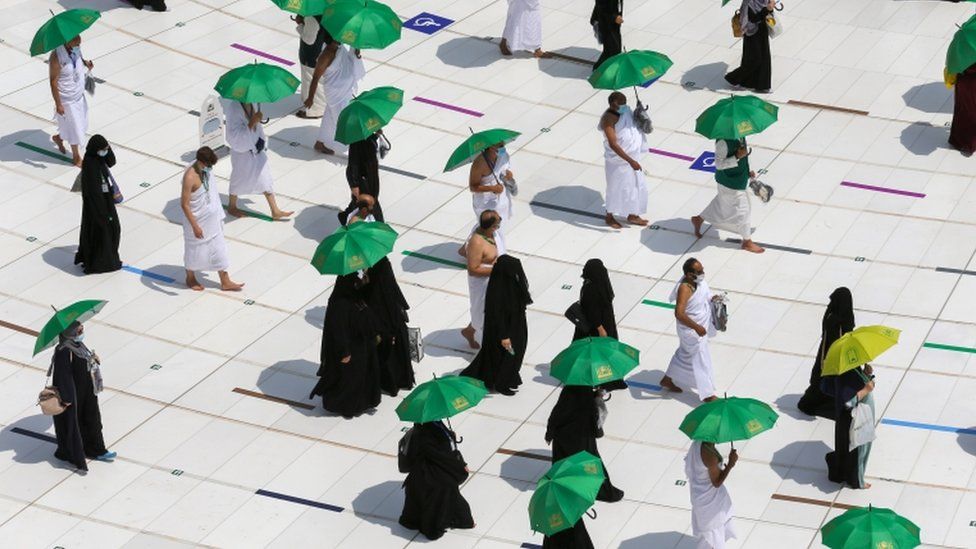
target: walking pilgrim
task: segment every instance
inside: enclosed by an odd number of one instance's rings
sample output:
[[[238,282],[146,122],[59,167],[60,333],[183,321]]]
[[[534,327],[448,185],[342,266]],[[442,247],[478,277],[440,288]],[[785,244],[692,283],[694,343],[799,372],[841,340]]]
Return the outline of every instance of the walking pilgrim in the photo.
[[[99,133],[90,138],[87,145],[80,176],[82,200],[83,204],[78,247],[74,260],[74,264],[82,264],[85,274],[114,272],[122,268],[119,251],[121,228],[117,212],[114,191],[116,187],[110,169],[116,162],[114,152],[105,138]]]
[[[415,380],[410,354],[407,311],[410,307],[397,282],[392,265],[387,257],[384,257],[367,270],[368,285],[365,289],[365,303],[374,314],[375,326],[379,332],[381,340],[377,347],[379,366],[379,380],[382,391],[395,397],[400,389],[409,389],[414,386]]]
[[[326,43],[332,41],[331,36],[321,25],[321,16],[305,16],[297,15],[293,19],[296,23],[300,39],[299,46],[299,59],[301,70],[301,95],[303,102],[310,97],[312,97],[312,104],[308,107],[303,108],[296,113],[299,118],[317,119],[322,117],[326,106],[326,99],[324,87],[319,88],[313,97],[308,93],[318,59]]]
[[[493,266],[500,254],[495,238],[500,224],[500,216],[493,210],[484,210],[479,216],[479,225],[459,251],[459,254],[466,258],[470,311],[470,321],[467,327],[461,330],[461,334],[465,338],[472,349],[479,349],[484,327],[485,297],[488,283]]]
[[[359,81],[366,75],[360,52],[340,43],[333,39],[319,55],[309,88],[308,95],[304,103],[306,109],[311,108],[319,86],[324,86],[327,103],[320,125],[320,129],[314,146],[315,150],[330,155],[346,151],[346,145],[336,141],[335,137],[339,115],[357,93]]]
[[[506,254],[506,246],[501,226],[508,226],[514,215],[513,201],[510,189],[504,184],[503,179],[513,180],[514,176],[511,170],[511,161],[503,142],[489,147],[481,154],[473,159],[469,173],[469,190],[471,191],[473,208],[477,221],[475,227],[477,229],[482,213],[488,210],[494,210],[500,217],[500,227],[495,230],[494,239],[498,248],[499,255]]]
[[[741,239],[741,249],[755,253],[764,253],[764,249],[752,240],[751,231],[751,201],[747,190],[750,178],[755,178],[755,173],[750,170],[748,158],[750,153],[747,147],[745,138],[738,140],[716,140],[715,161],[715,179],[718,184],[716,196],[700,214],[691,218],[696,237],[702,238],[701,226],[706,221],[717,228],[737,233]]]
[[[508,0],[508,7],[506,21],[500,45],[500,50],[503,55],[510,56],[516,51],[531,51],[536,58],[546,58],[552,56],[542,50],[542,23],[541,0]]]
[[[704,270],[700,262],[694,258],[690,258],[683,263],[683,277],[678,281],[670,295],[669,301],[676,302],[675,315],[679,347],[673,354],[665,375],[662,379],[661,386],[673,392],[682,392],[680,386],[694,387],[702,401],[708,402],[716,399],[716,390],[714,384],[712,362],[709,349],[708,338],[715,334],[715,328],[712,322],[711,303],[713,296],[705,280]]]
[[[291,216],[294,212],[281,210],[277,204],[273,189],[273,180],[268,161],[267,148],[267,139],[261,122],[263,114],[255,104],[238,102],[222,98],[221,102],[226,119],[225,130],[225,139],[231,151],[230,155],[232,168],[230,177],[228,213],[236,217],[242,217],[245,213],[238,208],[238,196],[263,194],[267,200],[273,220],[283,220]]]
[[[81,39],[80,35],[53,50],[49,58],[49,74],[50,86],[55,108],[55,119],[59,131],[51,139],[62,153],[66,153],[65,142],[71,147],[72,163],[80,168],[83,160],[79,150],[88,129],[88,104],[85,92],[85,76],[93,67],[93,62],[83,58],[80,47]]]
[[[202,147],[197,151],[195,161],[184,171],[180,203],[184,216],[183,225],[184,243],[184,266],[186,270],[186,286],[194,290],[202,291],[203,287],[196,278],[195,271],[217,271],[220,279],[221,289],[225,291],[238,291],[245,285],[231,280],[227,271],[229,267],[229,257],[224,236],[224,220],[225,216],[216,186],[212,182],[212,169],[217,161],[217,156],[210,147]]]
[[[647,147],[646,137],[636,126],[632,112],[623,93],[616,91],[611,93],[608,99],[609,107],[602,116],[599,123],[599,129],[604,135],[604,155],[607,186],[606,193],[606,224],[615,229],[623,228],[614,216],[625,217],[629,224],[644,226],[649,223],[639,215],[647,213],[648,192],[646,180],[639,161]]]
[[[732,500],[724,483],[739,459],[736,450],[732,449],[727,464],[712,442],[693,441],[685,458],[685,473],[687,477],[692,507],[692,534],[699,539],[698,549],[725,549],[727,540],[736,538],[737,534],[733,523]]]
[[[366,194],[371,196],[373,201],[372,213],[376,221],[384,221],[382,209],[379,203],[380,182],[379,173],[378,143],[383,134],[381,129],[363,140],[354,142],[349,146],[347,165],[345,174],[350,190],[350,202],[346,209],[337,213],[340,224],[345,225],[349,216],[358,208],[357,204],[361,195]]]

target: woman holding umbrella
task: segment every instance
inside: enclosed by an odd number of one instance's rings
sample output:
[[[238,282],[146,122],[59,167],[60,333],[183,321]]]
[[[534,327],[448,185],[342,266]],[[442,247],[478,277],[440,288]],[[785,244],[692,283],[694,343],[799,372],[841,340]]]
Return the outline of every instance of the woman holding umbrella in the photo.
[[[105,138],[98,133],[90,138],[88,142],[80,176],[83,205],[78,248],[74,261],[75,264],[82,264],[85,274],[114,272],[122,268],[118,250],[120,242],[121,227],[116,209],[114,191],[117,187],[109,169],[117,163],[114,152]]]

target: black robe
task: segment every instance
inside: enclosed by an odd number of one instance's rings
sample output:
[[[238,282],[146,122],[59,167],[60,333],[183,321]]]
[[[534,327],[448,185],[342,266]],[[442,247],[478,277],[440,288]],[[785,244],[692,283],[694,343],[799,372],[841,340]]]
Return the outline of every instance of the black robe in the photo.
[[[378,137],[376,133],[366,139],[350,144],[348,151],[348,160],[346,170],[346,178],[350,189],[357,187],[360,194],[370,194],[375,200],[372,212],[373,217],[378,221],[384,222],[384,218],[379,198],[380,186],[377,151],[377,145]],[[347,217],[356,210],[357,197],[351,196],[350,202],[345,211],[339,213],[340,223],[345,226]]]
[[[823,381],[826,391],[834,395],[835,422],[834,437],[834,451],[826,454],[825,458],[828,469],[828,477],[831,482],[844,483],[853,488],[862,488],[859,472],[859,460],[860,452],[864,450],[863,446],[850,451],[850,428],[852,421],[852,410],[846,407],[846,403],[855,397],[858,391],[864,388],[865,384],[862,378],[864,375],[860,367],[840,375],[824,377]]]
[[[109,167],[114,165],[116,160],[112,150],[104,157],[98,157],[96,151],[109,145],[102,137],[103,146],[95,147],[94,141],[102,136],[95,135],[90,140],[82,163],[81,176],[81,190],[83,206],[79,236],[79,246],[74,260],[74,264],[82,264],[85,274],[112,272],[122,268],[118,250],[120,243],[121,228],[110,186],[108,192],[102,192],[102,185],[108,183]]]
[[[573,527],[545,537],[542,545],[543,549],[594,549],[594,546],[586,529],[582,516]]]
[[[757,91],[766,91],[771,89],[771,56],[769,42],[768,26],[765,21],[770,12],[768,8],[764,8],[758,12],[748,10],[748,20],[758,26],[756,32],[749,36],[743,36],[743,53],[740,67],[728,73],[725,78],[728,83]]]
[[[607,59],[622,52],[621,25],[616,22],[616,18],[623,15],[623,0],[596,0],[590,21],[591,25],[596,24],[601,37],[603,49],[600,56],[593,66],[594,71]]]
[[[381,340],[378,350],[380,387],[383,391],[395,397],[400,389],[409,389],[414,386],[415,378],[410,356],[408,331],[407,327],[409,306],[398,285],[390,261],[384,257],[368,270],[369,283],[365,289],[366,303],[375,316]]]
[[[511,394],[522,382],[519,372],[526,351],[528,334],[526,307],[532,303],[525,274],[520,261],[510,255],[501,255],[493,266],[486,290],[484,331],[480,350],[471,363],[460,375],[481,379],[488,389],[504,394]],[[513,353],[509,353],[500,343],[505,339],[510,339]]]
[[[57,441],[56,458],[69,462],[79,469],[88,471],[86,458],[95,458],[107,452],[102,433],[102,426],[98,398],[94,391],[94,385],[88,369],[87,361],[73,354],[70,349],[60,346],[55,350],[52,383],[58,390],[63,401],[71,403],[62,414],[53,416],[54,427]]]
[[[601,260],[597,259],[589,259],[584,267],[582,277],[584,281],[580,293],[580,304],[586,325],[590,329],[586,332],[577,326],[574,333],[573,341],[588,337],[600,337],[597,327],[602,326],[606,332],[606,336],[615,339],[619,339],[613,306],[614,292],[606,269]],[[618,390],[627,388],[626,382],[622,380],[616,380],[600,385],[601,388],[608,390]]]
[[[408,453],[410,464],[410,471],[404,482],[405,497],[403,510],[398,522],[406,528],[419,531],[431,541],[442,537],[447,528],[474,528],[474,522],[469,505],[460,492],[459,487],[467,478],[466,464],[453,442],[453,435],[441,421],[414,425]]]
[[[596,439],[603,436],[603,431],[598,426],[597,394],[591,387],[577,386],[564,386],[557,401],[549,416],[545,438],[552,446],[552,463],[584,451],[600,458]],[[597,496],[597,500],[611,502],[619,501],[624,495],[623,491],[612,485],[604,463],[605,480]]]
[[[302,65],[309,68],[314,68],[321,53],[325,45],[332,41],[331,35],[327,32],[321,24],[322,16],[305,16],[306,19],[313,18],[319,23],[319,29],[315,39],[312,44],[305,43],[304,40],[299,39],[299,60]]]
[[[855,325],[851,292],[845,286],[835,290],[830,297],[830,302],[822,320],[822,337],[811,373],[808,387],[798,403],[798,409],[807,415],[823,417],[827,419],[834,419],[835,415],[834,398],[823,391],[821,387],[821,380],[822,362],[831,345],[845,333],[852,331]]]
[[[356,273],[338,277],[327,307],[324,325],[320,359],[319,380],[309,397],[322,396],[323,406],[327,411],[349,418],[357,416],[377,406],[381,399],[375,321],[372,312],[362,298],[362,290],[355,288]],[[343,364],[340,359],[351,355],[350,362]]]
[[[976,150],[976,63],[967,68],[964,72],[957,75],[957,79],[954,89],[954,110],[948,142],[951,146],[964,153],[971,154]]]

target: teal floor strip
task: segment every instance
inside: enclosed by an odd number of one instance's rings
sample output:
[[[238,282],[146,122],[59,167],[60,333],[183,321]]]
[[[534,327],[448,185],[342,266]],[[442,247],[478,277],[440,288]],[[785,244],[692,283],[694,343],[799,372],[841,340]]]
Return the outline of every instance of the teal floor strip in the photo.
[[[466,269],[467,265],[463,263],[453,261],[408,250],[404,250],[402,254],[410,257],[414,257],[460,269]]]
[[[965,347],[961,346],[956,346],[944,344],[928,342],[923,343],[923,348],[929,348],[950,351],[961,352],[965,353],[976,354],[976,348]]]
[[[31,144],[20,141],[16,141],[16,145],[31,151],[51,157],[65,162],[69,164],[73,164],[72,158]]]
[[[238,209],[246,215],[246,216],[255,218],[270,222],[275,220],[270,216],[239,207]],[[228,210],[228,206],[223,205],[224,210]]]
[[[648,305],[669,309],[675,309],[675,305],[670,303],[651,300],[646,300],[646,299],[642,301],[643,304]]]

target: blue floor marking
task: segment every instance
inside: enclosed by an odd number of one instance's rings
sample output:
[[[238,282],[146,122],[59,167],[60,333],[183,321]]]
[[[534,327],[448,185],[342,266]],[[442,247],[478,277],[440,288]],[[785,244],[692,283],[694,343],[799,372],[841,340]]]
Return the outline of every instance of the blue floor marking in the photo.
[[[886,418],[881,420],[881,424],[883,424],[929,430],[955,433],[959,434],[976,435],[976,428],[960,428],[935,424],[913,422]]]
[[[661,386],[653,384],[640,382],[629,380],[625,380],[628,386],[638,387],[654,391],[662,391],[663,389]]]
[[[145,271],[129,265],[123,265],[122,269],[126,271],[130,272],[152,279],[164,282],[171,283],[171,284],[176,282],[176,280],[170,277],[148,271]]]
[[[344,511],[343,507],[328,504],[316,501],[280,493],[261,489],[259,489],[254,494],[269,497],[285,501],[296,503],[340,513]]]

